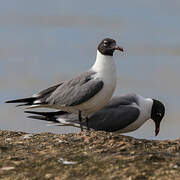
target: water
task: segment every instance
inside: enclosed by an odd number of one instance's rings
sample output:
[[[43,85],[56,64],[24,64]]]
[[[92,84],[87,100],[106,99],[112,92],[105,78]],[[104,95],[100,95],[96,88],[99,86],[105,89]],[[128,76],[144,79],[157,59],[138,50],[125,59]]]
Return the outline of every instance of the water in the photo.
[[[120,55],[119,52],[115,54],[118,76],[118,84],[116,90],[115,95],[119,95],[122,93],[135,92],[147,97],[157,98],[166,104],[166,115],[161,125],[161,130],[158,137],[154,137],[154,125],[151,120],[144,124],[141,128],[134,132],[127,134],[138,138],[157,139],[175,139],[180,137],[180,123],[179,119],[180,115],[179,109],[180,105],[179,97],[180,87],[179,79],[180,55],[180,25],[179,21],[180,17],[180,1],[156,0],[146,2],[142,0],[130,1],[115,0],[106,2],[102,0],[96,1],[85,1],[81,0],[73,1],[58,0],[46,1],[48,0],[30,1],[16,0],[12,1],[8,0],[6,1],[1,1],[0,12],[0,101],[0,129],[14,130],[38,133],[46,131],[60,133],[78,132],[78,129],[69,127],[47,127],[44,122],[28,119],[24,113],[22,108],[16,108],[12,105],[4,104],[4,101],[11,99],[29,96],[35,92],[85,71],[92,65],[95,59],[96,51],[96,47],[99,41],[105,37],[113,37],[119,44],[125,48],[125,53]]]

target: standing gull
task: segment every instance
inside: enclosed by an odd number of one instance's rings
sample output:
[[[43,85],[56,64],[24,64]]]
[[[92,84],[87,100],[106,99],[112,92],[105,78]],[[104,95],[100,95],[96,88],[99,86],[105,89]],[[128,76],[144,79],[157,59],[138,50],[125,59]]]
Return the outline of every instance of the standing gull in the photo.
[[[27,105],[31,108],[35,108],[44,107],[58,109],[66,111],[73,113],[78,113],[81,130],[84,130],[81,123],[83,115],[86,119],[88,125],[88,115],[95,112],[99,110],[108,103],[111,98],[116,86],[116,70],[113,57],[113,54],[115,50],[123,51],[123,48],[117,45],[115,40],[108,38],[104,38],[98,46],[96,60],[94,64],[90,69],[90,70],[72,79],[51,87],[40,92],[35,94],[28,98],[8,101],[5,103],[25,103],[20,105]]]
[[[96,130],[110,131],[110,132],[114,131],[118,131],[121,133],[125,133],[133,131],[137,129],[143,125],[147,120],[152,119],[155,124],[155,135],[159,134],[161,120],[163,119],[165,112],[165,107],[161,101],[149,98],[145,98],[137,94],[132,94],[128,94],[117,97],[113,97],[106,106],[105,106],[100,110],[96,112],[89,116],[89,128]],[[44,112],[24,111],[28,113],[36,114],[38,116],[28,116],[36,119],[44,120],[57,123],[56,125],[62,126],[67,125],[78,127],[79,122],[77,120],[77,115],[69,113],[63,111],[49,112]],[[86,127],[87,126],[85,122],[82,122],[82,125]]]

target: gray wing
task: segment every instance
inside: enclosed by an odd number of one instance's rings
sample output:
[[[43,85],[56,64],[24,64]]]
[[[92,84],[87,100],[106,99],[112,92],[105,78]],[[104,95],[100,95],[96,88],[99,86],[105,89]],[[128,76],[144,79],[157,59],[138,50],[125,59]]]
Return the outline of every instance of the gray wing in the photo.
[[[95,81],[92,76],[96,73],[92,71],[91,71],[84,73],[68,81],[65,81],[57,85],[48,88],[37,93],[30,97],[26,98],[7,101],[5,102],[8,103],[25,103],[17,106],[24,106],[28,105],[32,107],[35,105],[36,107],[48,104],[52,105],[55,104],[65,106],[72,106],[80,104],[88,100],[99,92],[102,88],[104,83],[100,80],[96,79]]]
[[[116,108],[121,105],[130,105],[134,103],[138,105],[136,106],[139,106],[138,95],[134,93],[129,93],[131,94],[120,95],[122,96],[113,97],[105,107],[106,108],[114,108],[112,107]]]
[[[131,106],[129,105],[121,105],[116,108],[106,108],[99,111],[95,113],[90,117],[89,122],[89,127],[94,129],[97,130],[109,131],[111,132],[116,131],[122,129],[126,127],[137,119],[140,113],[139,109]]]
[[[44,98],[45,101],[46,98],[50,96],[50,94],[54,91],[60,86],[64,83],[60,83],[60,84],[55,85],[43,90],[38,93],[33,95],[35,97],[41,98],[42,102]]]
[[[94,72],[86,72],[77,77],[65,82],[60,86],[47,98],[46,103],[49,104],[55,104],[65,106],[73,106],[78,105],[86,101],[87,101],[95,95],[102,89],[104,84],[103,81],[96,79],[96,80],[92,78],[92,74],[93,75],[96,73]]]
[[[89,123],[89,127],[94,129],[97,130],[112,131],[116,131],[122,129],[126,127],[137,119],[140,113],[139,109],[131,105],[134,103],[136,103],[138,107],[138,98],[136,94],[127,94],[119,97],[113,97],[110,101],[104,108],[99,111],[94,113],[90,118]]]

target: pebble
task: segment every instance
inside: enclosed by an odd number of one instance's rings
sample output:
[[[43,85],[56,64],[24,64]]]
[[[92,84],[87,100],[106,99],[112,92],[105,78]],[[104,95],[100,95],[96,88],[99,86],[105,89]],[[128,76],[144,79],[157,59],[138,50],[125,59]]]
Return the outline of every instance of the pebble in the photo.
[[[60,159],[57,161],[61,162],[66,165],[75,164],[77,164],[77,162],[71,161],[67,161],[62,158],[58,158]]]
[[[45,175],[45,179],[48,179],[52,177],[52,174],[48,173],[46,174]]]
[[[2,168],[1,169],[1,170],[5,170],[6,171],[15,169],[15,167],[4,167]]]
[[[24,135],[23,139],[28,139],[34,135],[32,134],[28,134]]]

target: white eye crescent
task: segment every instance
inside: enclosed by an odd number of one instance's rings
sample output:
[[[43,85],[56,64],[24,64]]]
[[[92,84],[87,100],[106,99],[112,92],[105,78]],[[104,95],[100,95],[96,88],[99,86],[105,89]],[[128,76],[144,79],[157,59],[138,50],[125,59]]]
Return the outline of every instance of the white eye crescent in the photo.
[[[157,113],[158,116],[161,116],[161,113]]]
[[[104,42],[104,46],[108,46],[108,41],[105,40]]]

